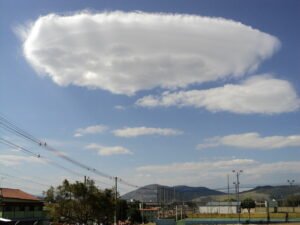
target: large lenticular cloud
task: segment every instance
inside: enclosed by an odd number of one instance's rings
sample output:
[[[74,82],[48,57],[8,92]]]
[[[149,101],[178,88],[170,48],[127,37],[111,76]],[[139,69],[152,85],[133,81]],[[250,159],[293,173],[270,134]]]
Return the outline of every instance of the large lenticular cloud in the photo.
[[[113,93],[131,95],[140,90],[151,89],[155,87],[170,88],[184,87],[190,84],[217,80],[221,78],[241,76],[254,69],[265,59],[271,56],[280,44],[277,38],[237,22],[220,18],[211,18],[192,15],[166,14],[135,12],[129,13],[121,12],[97,13],[96,14],[84,13],[75,14],[70,16],[63,16],[52,14],[38,18],[26,31],[27,34],[24,41],[24,54],[29,63],[38,71],[49,76],[57,85],[74,85],[107,90]]]

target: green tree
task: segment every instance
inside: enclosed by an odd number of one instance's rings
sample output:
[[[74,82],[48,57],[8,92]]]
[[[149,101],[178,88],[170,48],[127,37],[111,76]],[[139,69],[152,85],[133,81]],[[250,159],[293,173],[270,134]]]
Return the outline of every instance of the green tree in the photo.
[[[249,220],[250,222],[250,211],[253,207],[254,209],[256,205],[255,206],[255,201],[251,198],[248,198],[244,199],[241,203],[241,208],[249,210],[248,211]]]
[[[43,194],[45,197],[44,196],[44,201],[48,203],[54,203],[55,201],[55,190],[53,186],[51,186],[48,190],[43,192]]]
[[[138,201],[133,201],[128,204],[128,211],[127,215],[132,224],[138,223],[142,223],[142,217],[141,213],[139,209],[140,202]]]
[[[300,204],[300,195],[298,194],[295,194],[287,196],[286,201],[286,206],[295,207],[299,206]]]
[[[112,190],[107,189],[105,190],[101,190],[96,187],[94,181],[91,180],[87,180],[86,183],[79,182],[71,183],[67,180],[64,180],[62,184],[57,187],[56,188],[52,187],[44,193],[51,219],[56,222],[73,223],[87,224],[93,222],[107,224],[113,222],[113,213],[115,205]]]
[[[117,206],[117,216],[118,220],[125,221],[123,220],[127,220],[128,216],[128,206],[127,201],[122,199],[118,199]]]

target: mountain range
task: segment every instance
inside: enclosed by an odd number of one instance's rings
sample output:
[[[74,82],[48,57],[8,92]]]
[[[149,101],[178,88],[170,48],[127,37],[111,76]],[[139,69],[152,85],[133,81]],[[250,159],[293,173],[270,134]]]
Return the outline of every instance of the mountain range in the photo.
[[[218,191],[214,190],[204,187],[191,187],[183,185],[177,186],[165,186],[157,184],[151,184],[125,194],[121,198],[126,200],[130,200],[132,199],[145,202],[161,202],[184,201],[190,201],[194,199],[203,196],[218,195],[222,195],[225,193]]]
[[[209,201],[223,201],[229,199],[227,198],[235,199],[236,197],[235,193],[228,194],[224,192],[219,191],[207,188],[208,187],[191,187],[183,185],[170,187],[157,184],[151,184],[125,194],[121,198],[126,200],[130,200],[132,199],[145,202],[163,202],[184,201],[206,202]],[[285,199],[289,195],[300,195],[300,185],[289,186],[287,185],[273,186],[267,185],[269,186],[258,186],[254,188],[250,189],[246,191],[240,192],[240,199],[245,199],[243,198],[250,197],[254,199],[254,200],[261,201],[274,199],[279,200]]]

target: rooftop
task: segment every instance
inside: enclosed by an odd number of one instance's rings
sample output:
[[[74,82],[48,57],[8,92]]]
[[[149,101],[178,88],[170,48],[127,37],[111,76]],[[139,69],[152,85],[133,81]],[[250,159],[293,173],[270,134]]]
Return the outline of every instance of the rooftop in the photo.
[[[0,196],[1,198],[12,199],[28,200],[35,201],[39,201],[41,200],[34,196],[24,192],[23,191],[18,189],[4,188],[0,188]]]

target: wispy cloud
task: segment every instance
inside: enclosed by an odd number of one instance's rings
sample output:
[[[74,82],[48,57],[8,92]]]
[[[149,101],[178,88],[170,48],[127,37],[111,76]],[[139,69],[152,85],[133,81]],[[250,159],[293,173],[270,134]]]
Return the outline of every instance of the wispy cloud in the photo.
[[[165,92],[160,96],[155,96],[149,95],[137,100],[136,105],[144,107],[171,107],[169,106],[204,108],[209,111],[215,112],[224,111],[242,114],[260,113],[263,114],[275,114],[294,111],[299,109],[300,105],[300,99],[292,85],[287,81],[274,78],[269,75],[264,75],[262,76],[255,76],[248,79],[239,84],[227,84],[222,87],[213,88],[205,90],[194,90],[174,92]]]
[[[161,128],[143,127],[125,127],[125,128],[114,130],[113,132],[115,136],[124,137],[128,138],[133,137],[148,135],[153,135],[170,136],[174,136],[183,134],[183,132],[179,130],[170,128]]]
[[[136,168],[137,175],[133,178],[132,182],[137,181],[142,182],[146,184],[151,182],[169,185],[182,185],[180,184],[190,185],[218,187],[226,186],[227,178],[227,174],[231,174],[231,179],[235,179],[231,171],[234,169],[242,169],[243,172],[241,180],[242,184],[263,185],[272,183],[281,184],[286,184],[286,177],[291,176],[299,176],[299,161],[283,161],[267,163],[258,161],[251,159],[247,159],[213,160],[194,162],[181,162],[168,164],[152,165],[147,165]],[[148,176],[139,176],[146,174]]]
[[[113,107],[117,110],[125,110],[127,108],[125,106],[121,105],[117,105]]]
[[[24,163],[44,163],[46,162],[36,157],[31,156],[27,156],[13,155],[8,154],[6,155],[0,155],[0,164],[2,164],[6,166],[11,166],[18,165]]]
[[[104,156],[119,155],[129,154],[133,154],[130,150],[124,147],[120,146],[105,146],[93,143],[86,146],[86,149],[91,149],[96,150],[99,154],[100,155]]]
[[[17,30],[23,37],[23,51],[28,62],[40,73],[46,74],[57,84],[61,86],[74,85],[90,88],[98,88],[118,94],[134,95],[137,91],[160,87],[168,89],[173,89],[179,87],[185,87],[191,84],[217,80],[229,77],[238,77],[256,69],[261,62],[273,55],[280,45],[279,40],[275,37],[238,22],[221,18],[213,18],[194,15],[133,12],[107,12],[95,14],[84,12],[66,16],[51,14],[40,17],[30,25]]]
[[[267,150],[283,148],[294,147],[300,147],[300,135],[282,136],[269,136],[263,137],[258,133],[253,132],[251,133],[233,134],[220,137],[214,137],[206,139],[205,141],[197,146],[198,149],[203,149],[221,146],[226,146],[245,149],[252,149]]]
[[[149,172],[162,174],[163,173],[176,173],[197,172],[205,170],[206,171],[211,170],[209,171],[221,170],[227,168],[230,172],[230,169],[235,167],[236,166],[241,166],[252,165],[258,163],[254,160],[250,159],[233,159],[229,160],[225,160],[212,162],[211,161],[191,162],[175,163],[164,165],[151,165],[139,167],[138,166],[137,171],[142,172]]]
[[[298,177],[299,175],[299,169],[300,161],[281,161],[279,162],[265,163],[261,163],[258,165],[254,167],[248,168],[247,169],[245,172],[247,174],[251,175],[255,177],[262,177],[265,175],[276,177],[276,175],[283,174],[297,174]],[[286,179],[285,179],[281,182],[286,182]]]
[[[75,132],[74,137],[79,137],[89,134],[94,134],[101,133],[107,130],[108,128],[107,126],[103,125],[92,125],[94,126],[89,126],[85,128],[78,128]]]

